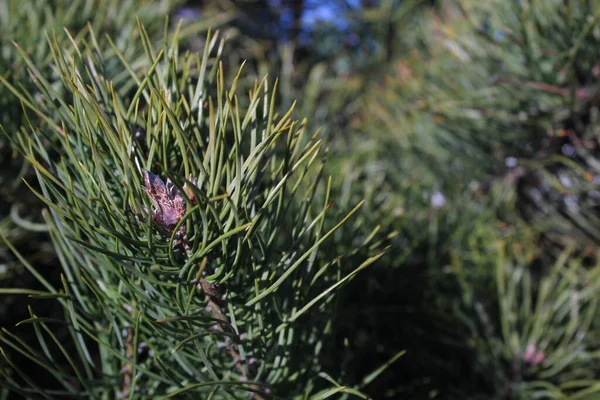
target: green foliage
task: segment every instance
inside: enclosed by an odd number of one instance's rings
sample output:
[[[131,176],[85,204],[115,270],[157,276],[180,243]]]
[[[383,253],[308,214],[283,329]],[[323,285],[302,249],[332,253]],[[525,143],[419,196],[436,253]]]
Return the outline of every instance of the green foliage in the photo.
[[[319,248],[358,210],[359,204],[333,226],[324,222],[330,208],[327,182],[323,182],[323,152],[320,142],[288,115],[275,115],[273,91],[266,78],[245,95],[236,90],[237,79],[226,88],[218,57],[221,44],[215,36],[207,38],[203,54],[178,55],[180,43],[177,35],[165,39],[165,47],[154,48],[145,30],[140,30],[148,68],[141,76],[121,57],[137,88],[132,101],[122,97],[117,86],[103,76],[91,56],[98,51],[92,36],[66,52],[55,37],[50,43],[60,87],[50,84],[28,56],[22,54],[34,76],[41,98],[2,82],[17,94],[31,113],[44,121],[44,126],[20,133],[14,143],[35,168],[40,187],[36,193],[47,206],[46,220],[64,272],[62,289],[46,284],[47,296],[59,299],[66,317],[59,323],[69,331],[71,351],[59,343],[48,319],[31,314],[30,322],[38,332],[39,350],[25,345],[5,329],[1,339],[5,345],[49,369],[61,386],[57,392],[44,392],[24,370],[5,377],[12,390],[39,395],[93,397],[122,394],[134,399],[168,395],[194,396],[193,392],[211,393],[212,398],[235,398],[245,391],[255,392],[254,398],[304,393],[308,396],[322,386],[314,379],[321,370],[320,349],[330,325],[334,290],[377,258],[373,258],[351,268],[336,257],[323,258]],[[53,341],[59,351],[47,351]]]
[[[118,48],[123,52],[129,55],[136,51],[129,40],[135,27],[135,15],[151,29],[160,32],[163,26],[163,18],[156,15],[164,15],[172,9],[173,1],[152,1],[128,0],[124,2],[118,1],[56,1],[41,5],[36,1],[5,0],[0,3],[0,47],[2,51],[0,59],[0,75],[12,82],[17,82],[31,91],[36,89],[13,43],[18,43],[31,57],[37,68],[43,71],[50,80],[57,78],[51,74],[51,51],[44,37],[48,33],[54,31],[61,32],[66,29],[71,32],[80,32],[84,35],[87,28],[95,32],[104,32],[110,35]],[[7,130],[12,131],[19,128],[21,121],[21,104],[3,87],[0,96],[3,113],[0,122]],[[103,65],[104,70],[111,70],[116,60]],[[105,46],[96,57],[108,56]],[[78,37],[71,38],[61,35],[65,44]]]
[[[473,386],[453,388],[453,398],[487,398],[492,395],[502,398],[591,398],[598,396],[597,372],[596,308],[600,299],[597,288],[598,264],[592,265],[571,248],[563,250],[558,257],[540,254],[536,247],[537,236],[526,225],[519,223],[500,230],[489,219],[486,226],[479,226],[463,238],[468,242],[456,247],[448,267],[449,277],[454,277],[459,284],[461,300],[443,308],[454,324],[443,328],[448,341],[466,356],[471,364],[471,379]]]
[[[509,174],[518,184],[520,213],[559,243],[575,241],[583,246],[597,246],[599,236],[594,211],[599,203],[594,189],[597,172],[597,104],[594,89],[598,74],[597,35],[595,25],[598,6],[594,1],[573,7],[569,2],[554,1],[542,2],[460,1],[443,8],[441,12],[447,23],[436,17],[429,22],[428,52],[409,57],[398,63],[395,73],[388,79],[389,89],[370,104],[369,112],[377,113],[379,125],[388,126],[401,146],[426,159],[436,174],[450,181],[458,174],[465,184],[472,179],[480,182]],[[399,105],[397,100],[401,92],[403,101]],[[395,128],[409,125],[410,129]]]
[[[352,283],[344,300],[347,325],[340,329],[348,345],[342,349],[347,381],[359,380],[367,358],[378,364],[403,348],[407,354],[365,391],[391,398],[448,398],[463,399],[596,398],[598,384],[595,358],[597,350],[594,289],[583,289],[597,286],[597,140],[595,83],[597,79],[596,33],[598,9],[596,2],[508,1],[447,1],[437,9],[413,16],[420,26],[406,24],[405,29],[415,28],[413,43],[426,45],[400,56],[388,65],[388,72],[362,96],[349,129],[335,144],[329,168],[344,172],[345,186],[352,196],[364,195],[366,216],[358,231],[367,233],[376,226],[391,247],[380,267]],[[523,358],[531,358],[542,351],[545,359],[533,368],[523,367]],[[572,295],[577,301],[563,304]]]
[[[23,175],[46,208],[44,217],[63,270],[59,286],[43,277],[42,251],[19,259],[45,288],[14,284],[0,294],[32,296],[29,320],[0,334],[4,358],[0,383],[15,393],[42,398],[85,397],[176,398],[319,398],[336,397],[480,399],[598,399],[598,360],[598,164],[598,2],[458,0],[427,7],[420,1],[359,2],[364,8],[347,7],[348,24],[363,33],[356,48],[349,45],[332,24],[320,24],[310,46],[273,36],[259,11],[266,1],[246,2],[207,2],[196,22],[166,28],[141,18],[148,30],[132,28],[134,19],[102,7],[97,20],[120,21],[127,28],[85,22],[87,13],[60,23],[66,12],[46,13],[43,26],[58,28],[46,43],[37,30],[19,47],[3,46],[12,64],[2,74],[0,87],[16,114],[3,122],[7,136],[34,167],[36,176]],[[16,360],[19,355],[53,374],[54,383],[40,382]],[[31,237],[5,224],[1,233],[9,248]],[[28,229],[45,228],[20,215],[29,209],[12,206],[13,218]],[[223,27],[220,38],[199,36],[209,25]],[[25,308],[27,301],[12,301],[11,306]],[[354,274],[373,263],[357,280]],[[58,312],[41,307],[56,304]],[[8,69],[21,73],[14,80]],[[97,33],[108,31],[112,41]]]
[[[50,2],[3,0],[0,4],[0,76],[35,97],[39,96],[29,70],[17,51],[16,43],[29,54],[37,69],[45,74],[51,84],[55,84],[57,77],[53,71],[51,50],[45,38],[46,34],[55,31],[62,33],[65,29],[71,32],[80,32],[83,36],[88,29],[105,32],[112,35],[115,47],[133,59],[140,51],[133,46],[130,40],[138,16],[151,32],[162,32],[164,28],[164,14],[170,12],[176,4],[172,1],[149,1],[141,0],[113,1],[54,1]],[[51,248],[40,213],[41,204],[22,183],[22,179],[34,180],[34,175],[25,161],[10,145],[3,135],[0,139],[0,230],[21,250],[27,253],[29,260],[50,270],[55,257]],[[0,85],[0,123],[9,135],[14,136],[24,123],[22,104],[5,85]],[[7,247],[0,243],[0,259],[3,267],[0,273],[0,286],[30,286],[35,285],[24,271],[23,267],[12,255]],[[115,69],[119,61],[109,42],[105,44],[94,57],[102,59],[103,72],[118,81],[126,75]],[[19,318],[19,312],[5,313],[17,300],[8,296],[0,306],[0,320]],[[71,37],[61,34],[62,45],[67,46],[73,41],[79,41],[78,35]]]

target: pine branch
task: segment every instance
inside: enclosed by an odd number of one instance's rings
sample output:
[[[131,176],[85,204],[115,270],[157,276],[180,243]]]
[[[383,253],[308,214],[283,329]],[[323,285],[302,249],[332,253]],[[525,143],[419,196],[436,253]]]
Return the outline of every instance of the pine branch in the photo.
[[[251,393],[257,399],[269,398],[275,386],[284,396],[301,390],[320,373],[320,353],[333,313],[335,290],[357,273],[332,262],[340,256],[320,249],[357,213],[361,203],[329,226],[331,184],[321,185],[325,152],[317,135],[307,135],[305,124],[291,119],[292,109],[281,115],[275,113],[275,90],[265,78],[243,94],[238,85],[242,70],[226,85],[226,73],[219,59],[221,45],[216,36],[208,35],[203,54],[178,55],[181,40],[175,35],[157,49],[140,23],[138,35],[146,57],[139,72],[123,56],[119,58],[137,87],[131,99],[123,95],[115,84],[99,73],[101,62],[88,57],[96,52],[95,38],[73,44],[78,48],[68,53],[54,37],[50,41],[60,85],[51,84],[23,50],[22,56],[34,75],[42,101],[34,101],[1,77],[2,82],[23,101],[29,113],[43,118],[48,128],[21,133],[10,139],[35,168],[40,189],[31,188],[46,206],[51,235],[66,278],[64,290],[70,294],[68,325],[99,347],[98,362],[82,350],[81,364],[90,369],[93,362],[101,366],[101,384],[79,374],[71,378],[94,391],[136,398],[163,395],[175,396],[189,392],[212,393],[215,399],[239,398],[242,393]],[[139,360],[136,342],[146,343],[153,356]],[[258,360],[250,374],[245,360]],[[122,370],[122,379],[113,379]]]

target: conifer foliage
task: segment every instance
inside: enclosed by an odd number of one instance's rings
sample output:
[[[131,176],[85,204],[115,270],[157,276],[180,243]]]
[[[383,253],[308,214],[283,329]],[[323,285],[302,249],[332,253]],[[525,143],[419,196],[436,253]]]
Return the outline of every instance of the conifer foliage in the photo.
[[[34,307],[28,322],[36,332],[39,346],[26,345],[7,329],[0,336],[5,355],[17,352],[48,369],[60,386],[50,392],[26,372],[16,368],[2,378],[12,391],[49,398],[119,396],[144,399],[165,396],[237,398],[247,391],[254,399],[302,393],[323,398],[343,389],[324,385],[329,377],[320,367],[320,349],[332,318],[334,290],[376,259],[370,259],[351,270],[335,257],[324,259],[318,250],[360,207],[360,202],[334,223],[328,223],[330,181],[322,174],[325,152],[318,137],[304,130],[304,124],[274,112],[275,85],[263,78],[249,93],[238,93],[236,81],[225,85],[219,54],[223,44],[217,35],[207,36],[202,54],[178,54],[181,43],[176,32],[156,48],[140,24],[138,44],[145,52],[145,67],[135,69],[120,52],[123,69],[135,84],[132,97],[122,95],[117,84],[105,77],[95,59],[96,39],[90,35],[66,51],[55,36],[49,37],[58,85],[51,85],[25,52],[21,51],[36,85],[37,93],[21,90],[3,78],[2,83],[20,98],[27,111],[29,128],[10,138],[35,169],[40,189],[30,187],[46,206],[45,219],[63,269],[62,288],[45,283],[47,292],[30,294],[57,300],[65,310],[63,320],[36,315]],[[68,332],[69,341],[58,340],[56,326]]]
[[[598,192],[600,179],[598,78],[600,74],[600,1],[531,0],[363,1],[300,2],[255,0],[190,2],[137,0],[118,1],[48,1],[39,9],[32,0],[0,0],[0,121],[2,125],[0,185],[0,256],[12,262],[0,267],[0,398],[15,396],[38,399],[91,398],[332,399],[600,399],[598,306],[600,302]],[[37,287],[2,278],[2,268],[35,278]],[[336,21],[319,20],[329,12]],[[21,309],[6,318],[16,303]]]

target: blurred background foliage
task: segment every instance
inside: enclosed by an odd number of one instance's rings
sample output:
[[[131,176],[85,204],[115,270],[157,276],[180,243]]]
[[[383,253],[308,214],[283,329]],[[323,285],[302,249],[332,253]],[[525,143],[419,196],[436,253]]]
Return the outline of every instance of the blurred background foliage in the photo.
[[[332,176],[331,210],[328,222],[339,220],[348,209],[364,199],[362,210],[332,237],[332,242],[319,250],[325,258],[339,257],[342,264],[355,265],[387,248],[385,255],[347,284],[336,299],[339,307],[321,355],[325,369],[346,386],[359,389],[376,399],[596,399],[600,397],[599,357],[598,272],[600,184],[598,86],[600,71],[600,1],[555,0],[451,0],[446,2],[398,0],[271,0],[171,2],[133,0],[122,2],[36,2],[0,0],[1,76],[35,94],[36,89],[11,40],[16,41],[40,69],[56,79],[43,32],[67,28],[72,36],[59,35],[65,42],[83,37],[88,28],[98,36],[109,34],[114,44],[100,50],[97,60],[123,96],[134,96],[135,87],[120,68],[119,52],[140,76],[148,70],[142,49],[133,45],[137,15],[157,45],[164,39],[164,15],[169,15],[169,30],[181,19],[182,52],[203,52],[209,27],[228,40],[219,50],[226,80],[231,83],[243,62],[245,67],[236,85],[245,92],[266,75],[278,80],[276,110],[283,114],[295,102],[293,117],[306,120],[307,131],[320,130],[328,147],[326,173]],[[0,141],[2,162],[2,232],[44,274],[57,280],[61,268],[42,229],[39,203],[18,183],[32,171],[5,141]],[[2,287],[36,287],[35,281],[4,247],[0,276]],[[7,135],[23,126],[21,104],[4,85],[0,85],[1,122]],[[12,329],[15,323],[29,316],[26,306],[31,300],[19,295],[3,295],[0,305],[0,325]]]

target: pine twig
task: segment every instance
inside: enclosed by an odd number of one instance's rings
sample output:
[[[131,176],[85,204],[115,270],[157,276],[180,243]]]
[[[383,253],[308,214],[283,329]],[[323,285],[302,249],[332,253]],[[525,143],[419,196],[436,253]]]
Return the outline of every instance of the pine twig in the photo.
[[[131,391],[131,385],[133,378],[133,365],[128,363],[122,368],[123,374],[123,380],[121,394],[121,398],[125,399],[129,398]],[[126,357],[129,361],[134,359],[134,330],[132,326],[127,329],[128,332],[126,340]]]
[[[224,332],[224,324],[225,324],[229,325],[229,320],[222,310],[226,307],[225,294],[221,287],[208,281],[202,276],[199,279],[199,284],[206,295],[208,299],[208,306],[214,318],[224,322],[223,324],[218,323],[215,328],[220,332]],[[233,359],[234,363],[244,379],[247,381],[248,377],[245,369],[242,363],[241,357],[234,343],[228,342],[227,344],[228,352]],[[258,392],[253,392],[252,398],[256,400],[265,400]],[[255,385],[249,387],[255,390],[261,390]]]

